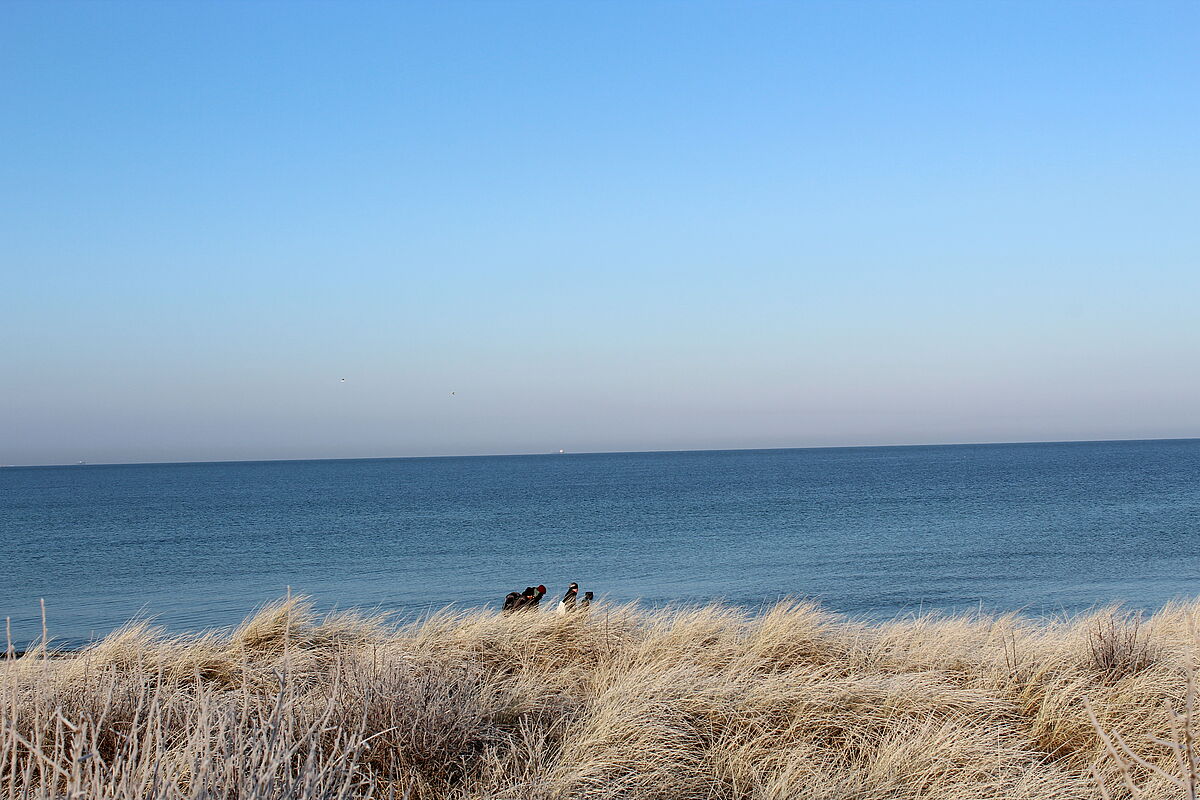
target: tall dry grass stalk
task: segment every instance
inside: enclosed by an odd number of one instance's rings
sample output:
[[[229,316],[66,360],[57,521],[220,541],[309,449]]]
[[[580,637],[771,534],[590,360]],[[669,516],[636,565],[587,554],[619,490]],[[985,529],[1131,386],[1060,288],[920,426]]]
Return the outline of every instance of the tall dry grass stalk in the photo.
[[[865,798],[1194,798],[1197,761],[1188,668],[1198,653],[1193,635],[1200,604],[1170,606],[1145,621],[1111,610],[1067,621],[1035,622],[1012,616],[920,617],[872,627],[832,615],[808,603],[786,602],[759,616],[720,606],[647,612],[631,607],[601,607],[567,616],[444,611],[418,624],[392,628],[381,618],[347,614],[319,618],[304,598],[290,598],[263,609],[230,634],[172,638],[147,623],[132,624],[73,656],[7,659],[0,672],[0,800],[23,798],[508,798],[679,798],[743,800]]]

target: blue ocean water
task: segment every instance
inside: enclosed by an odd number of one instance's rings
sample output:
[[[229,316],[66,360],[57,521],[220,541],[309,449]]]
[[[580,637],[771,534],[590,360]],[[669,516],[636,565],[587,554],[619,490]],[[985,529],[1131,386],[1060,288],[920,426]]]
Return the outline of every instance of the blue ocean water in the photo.
[[[1143,610],[1200,593],[1200,440],[437,458],[0,468],[0,616],[10,617],[18,644],[40,632],[38,598],[45,598],[51,636],[69,644],[88,640],[139,614],[152,615],[174,631],[236,624],[255,606],[291,590],[311,595],[322,608],[355,606],[419,613],[448,604],[497,605],[506,592],[542,582],[559,594],[572,579],[614,601],[689,602],[720,598],[752,607],[789,595],[814,597],[833,609],[876,619],[916,610],[1019,610],[1036,615],[1069,612],[1118,601]]]

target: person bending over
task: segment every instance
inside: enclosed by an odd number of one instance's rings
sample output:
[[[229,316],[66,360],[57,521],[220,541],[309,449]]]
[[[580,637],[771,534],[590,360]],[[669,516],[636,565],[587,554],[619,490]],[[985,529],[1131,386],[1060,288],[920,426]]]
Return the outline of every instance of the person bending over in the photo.
[[[502,614],[510,614],[520,606],[522,599],[521,593],[515,591],[507,594],[504,599],[502,610]]]

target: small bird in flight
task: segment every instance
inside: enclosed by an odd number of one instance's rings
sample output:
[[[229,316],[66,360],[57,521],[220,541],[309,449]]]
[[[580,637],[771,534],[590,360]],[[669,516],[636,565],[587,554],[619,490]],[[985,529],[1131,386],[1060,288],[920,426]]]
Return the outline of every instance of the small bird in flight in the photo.
[[[341,378],[340,381],[341,382],[343,383],[347,381],[346,380],[345,378]]]

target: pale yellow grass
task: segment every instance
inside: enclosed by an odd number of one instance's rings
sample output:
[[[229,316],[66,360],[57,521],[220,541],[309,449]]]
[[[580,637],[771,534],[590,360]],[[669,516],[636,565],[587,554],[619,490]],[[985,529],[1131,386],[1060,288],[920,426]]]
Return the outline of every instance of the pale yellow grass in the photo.
[[[1170,606],[1142,623],[1114,609],[1052,623],[1009,616],[922,617],[873,626],[846,620],[807,603],[786,602],[759,616],[721,606],[653,611],[601,606],[565,617],[535,613],[443,612],[418,624],[392,627],[382,618],[348,614],[319,618],[302,598],[265,608],[232,633],[173,639],[146,623],[129,626],[78,654],[46,659],[37,651],[2,666],[0,799],[51,797],[142,798],[644,798],[726,800],[917,798],[936,800],[1132,797],[1187,798],[1195,759],[1176,760],[1193,728],[1186,709],[1200,604]]]

